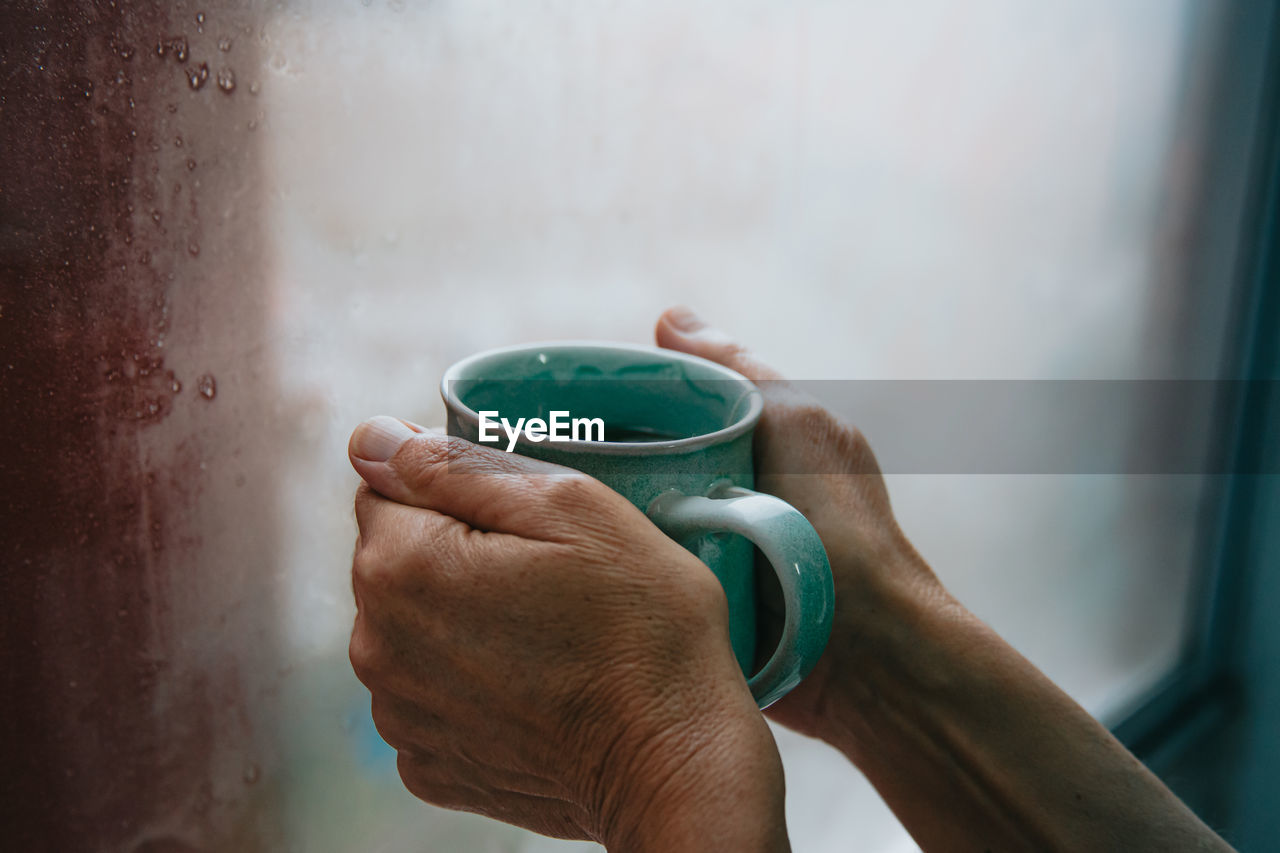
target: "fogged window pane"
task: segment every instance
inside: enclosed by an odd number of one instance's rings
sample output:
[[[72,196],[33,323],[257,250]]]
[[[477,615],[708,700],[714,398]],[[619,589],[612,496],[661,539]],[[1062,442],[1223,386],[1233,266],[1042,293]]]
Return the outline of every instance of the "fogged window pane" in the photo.
[[[517,8],[313,11],[271,20],[267,102],[281,330],[274,353],[290,394],[313,408],[316,449],[339,445],[351,423],[374,410],[439,421],[431,383],[454,357],[519,340],[592,337],[642,341],[662,306],[690,302],[794,376],[844,378],[1134,378],[1215,375],[1226,290],[1197,317],[1200,336],[1191,355],[1166,349],[1180,281],[1168,244],[1198,181],[1195,81],[1194,18],[1184,5],[989,2],[960,8],[952,4],[527,4]],[[896,477],[891,485],[904,526],[955,592],[1097,713],[1133,697],[1173,663],[1181,640],[1200,484],[1194,477]],[[792,832],[798,849],[845,849],[850,838],[898,844],[902,833],[868,787],[826,748],[785,736]],[[320,644],[346,627],[346,600],[317,611],[313,582],[292,585],[300,632]],[[294,481],[300,496],[330,493],[346,462],[331,452],[325,469],[310,462]],[[336,527],[292,558],[310,574],[340,550],[349,530]],[[313,502],[285,501],[298,515],[289,543],[306,542]]]
[[[171,797],[110,829],[121,850],[566,850],[576,846],[421,804],[403,790],[348,663],[353,476],[344,449],[351,427],[377,412],[440,423],[436,383],[448,363],[481,349],[537,339],[590,338],[644,342],[663,307],[688,302],[790,376],[809,379],[1138,379],[1218,376],[1229,298],[1230,251],[1216,251],[1192,273],[1209,186],[1211,94],[1223,29],[1218,11],[1187,2],[778,2],[450,3],[314,1],[278,3],[252,13],[207,2],[162,16],[90,20],[85,61],[104,77],[86,98],[134,119],[100,146],[133,181],[120,195],[103,272],[129,296],[94,303],[152,323],[129,352],[103,339],[102,389],[118,367],[133,386],[119,413],[142,424],[97,434],[131,503],[104,508],[145,527],[146,641],[154,667],[136,705],[100,713],[135,716],[117,741],[139,777],[163,767]],[[959,597],[1098,715],[1121,709],[1175,662],[1185,632],[1196,524],[1208,493],[1200,476],[891,474],[901,525]],[[796,850],[911,849],[897,822],[845,760],[822,745],[778,731],[787,767],[790,829]],[[1231,233],[1240,187],[1216,187],[1219,232]],[[845,416],[890,432],[901,413],[850,409]],[[164,389],[129,365],[133,351],[150,353]],[[84,553],[48,547],[50,565],[80,566]],[[85,664],[71,645],[56,688]]]

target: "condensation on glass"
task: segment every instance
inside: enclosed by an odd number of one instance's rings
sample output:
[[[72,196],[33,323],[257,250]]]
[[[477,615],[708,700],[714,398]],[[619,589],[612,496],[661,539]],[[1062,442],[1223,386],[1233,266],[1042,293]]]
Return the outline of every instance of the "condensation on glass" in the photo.
[[[349,429],[377,412],[438,422],[434,385],[445,365],[478,349],[544,338],[644,339],[662,307],[687,302],[800,378],[1152,378],[1217,376],[1228,305],[1229,251],[1205,250],[1203,210],[1225,211],[1213,227],[1230,232],[1241,188],[1208,179],[1222,19],[1192,2],[876,3],[675,2],[448,4],[390,0],[171,3],[165,11],[86,0],[18,0],[1,17],[0,392],[2,399],[5,764],[0,823],[18,850],[184,851],[559,850],[571,845],[420,804],[403,791],[347,662],[353,476],[344,457]],[[1202,478],[909,476],[890,483],[904,527],[958,595],[1098,714],[1123,705],[1172,664],[1182,644]],[[796,849],[895,849],[909,842],[864,781],[823,746],[781,733]]]

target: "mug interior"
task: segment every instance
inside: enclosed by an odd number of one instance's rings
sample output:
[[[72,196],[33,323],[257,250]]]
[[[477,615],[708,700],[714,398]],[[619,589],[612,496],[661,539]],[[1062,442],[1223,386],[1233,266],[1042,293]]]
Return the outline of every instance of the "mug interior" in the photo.
[[[457,363],[447,371],[441,385],[446,404],[455,415],[477,425],[480,411],[494,411],[514,424],[517,418],[550,418],[553,411],[567,412],[570,418],[598,418],[604,421],[606,441],[582,441],[583,445],[672,446],[731,438],[753,427],[763,406],[759,391],[744,376],[713,362],[676,352],[632,345],[566,342],[527,345],[486,352]]]

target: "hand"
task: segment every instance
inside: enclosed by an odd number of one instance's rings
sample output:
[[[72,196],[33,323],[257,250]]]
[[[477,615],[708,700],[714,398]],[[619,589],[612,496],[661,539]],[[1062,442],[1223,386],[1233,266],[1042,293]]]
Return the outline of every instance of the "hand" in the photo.
[[[791,503],[808,517],[827,547],[836,586],[836,614],[827,650],[809,677],[767,712],[780,722],[835,745],[864,773],[923,850],[1225,850],[1230,849],[1092,717],[947,593],[896,525],[878,466],[863,436],[784,383],[727,337],[709,328],[685,309],[672,309],[660,319],[656,333],[658,344],[717,361],[761,383],[767,402],[755,439],[758,487]]]
[[[806,516],[822,538],[831,563],[836,593],[836,609],[831,639],[821,660],[804,682],[765,712],[772,718],[809,736],[824,737],[831,722],[823,716],[830,703],[825,693],[833,672],[857,671],[840,663],[839,655],[851,648],[867,610],[875,607],[882,589],[897,585],[912,585],[915,593],[935,597],[945,592],[902,532],[893,516],[885,483],[869,444],[860,432],[784,381],[776,371],[760,363],[743,347],[684,308],[672,308],[662,315],[655,330],[657,345],[716,361],[757,382],[766,400],[754,441],[757,488],[785,500]],[[762,594],[763,614],[762,635],[778,634],[783,616],[781,599]]]
[[[350,645],[351,665],[372,694],[372,715],[382,737],[398,751],[398,770],[408,790],[429,803],[483,814],[551,836],[596,839],[616,850],[785,850],[781,761],[731,651],[725,598],[713,574],[617,493],[579,472],[418,430],[382,416],[357,427],[349,445],[350,461],[365,481],[355,497],[359,536],[352,568],[357,615]]]

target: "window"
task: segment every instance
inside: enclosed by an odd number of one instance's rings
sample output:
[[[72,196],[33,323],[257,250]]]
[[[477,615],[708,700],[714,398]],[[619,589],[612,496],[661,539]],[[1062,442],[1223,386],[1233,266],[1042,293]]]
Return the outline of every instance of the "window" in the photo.
[[[48,833],[93,830],[125,849],[566,850],[575,846],[419,803],[403,791],[347,661],[352,475],[343,450],[351,427],[377,412],[440,423],[436,383],[448,363],[478,350],[532,339],[585,338],[645,341],[662,307],[689,302],[793,378],[832,380],[1129,380],[1218,378],[1229,367],[1237,248],[1261,55],[1234,11],[1179,1],[824,3],[417,4],[403,1],[298,2],[249,13],[218,2],[175,4],[170,16],[131,14],[54,24],[38,9],[13,21],[67,29],[68,39],[24,31],[13,54],[60,126],[21,114],[60,169],[59,137],[90,153],[63,207],[29,205],[9,249],[5,302],[52,336],[10,339],[19,357],[14,400],[38,401],[39,353],[71,353],[53,369],[55,399],[92,418],[78,428],[88,448],[32,506],[60,514],[13,548],[40,568],[32,635],[49,649],[26,696],[58,722],[28,752],[52,757],[75,819]],[[1205,561],[1199,532],[1220,498],[1214,478],[1198,474],[890,470],[890,489],[903,527],[957,595],[1097,715],[1116,720],[1178,666],[1195,626],[1193,603]],[[910,841],[858,773],[827,747],[778,731],[788,772],[790,829],[796,850],[912,849]],[[45,216],[59,246],[91,248],[50,308],[15,282],[50,288],[64,275],[30,223]],[[31,200],[62,174],[8,170],[11,198]],[[875,445],[903,413],[850,408]],[[1219,439],[1207,419],[1168,427],[1208,455]],[[95,803],[76,791],[124,766],[123,782]],[[69,497],[82,462],[96,474],[94,495]],[[79,718],[92,729],[57,735]]]

